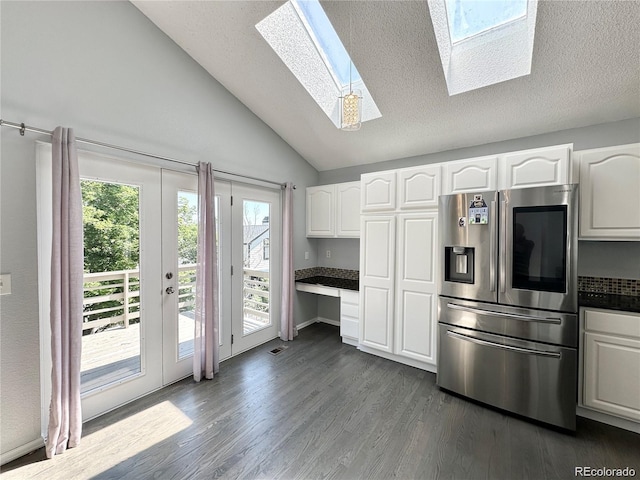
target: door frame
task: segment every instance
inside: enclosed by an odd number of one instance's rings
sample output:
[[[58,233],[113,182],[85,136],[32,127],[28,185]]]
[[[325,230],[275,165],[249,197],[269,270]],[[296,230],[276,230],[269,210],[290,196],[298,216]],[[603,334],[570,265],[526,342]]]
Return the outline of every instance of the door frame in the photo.
[[[155,201],[160,198],[160,168],[127,161],[119,158],[78,150],[80,177],[84,178],[139,186],[140,272],[141,279],[140,294],[140,373],[81,394],[83,423],[162,387],[162,370],[160,366],[162,357],[162,315],[160,290],[161,264],[157,260],[161,254],[160,243],[154,240],[161,236],[161,217],[154,213],[156,206]],[[52,221],[50,213],[52,144],[43,142],[37,142],[36,160],[37,186],[38,267],[39,283],[40,338],[41,356],[40,366],[41,380],[42,432],[46,437],[51,393],[51,334],[49,322],[50,266]],[[122,171],[127,171],[124,180]],[[148,368],[156,364],[159,368]]]

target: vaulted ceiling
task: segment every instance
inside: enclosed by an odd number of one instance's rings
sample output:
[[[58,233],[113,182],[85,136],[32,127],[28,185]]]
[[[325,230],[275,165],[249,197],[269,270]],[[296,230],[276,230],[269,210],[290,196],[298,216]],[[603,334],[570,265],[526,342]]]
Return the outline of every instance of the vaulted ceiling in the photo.
[[[258,32],[255,25],[285,2],[279,1],[133,1],[134,5],[319,171],[401,158],[636,117],[640,115],[640,1],[581,1],[539,0],[531,75],[449,97],[426,1],[320,1],[351,56],[382,114],[381,118],[364,123],[360,131],[348,132],[338,130]]]

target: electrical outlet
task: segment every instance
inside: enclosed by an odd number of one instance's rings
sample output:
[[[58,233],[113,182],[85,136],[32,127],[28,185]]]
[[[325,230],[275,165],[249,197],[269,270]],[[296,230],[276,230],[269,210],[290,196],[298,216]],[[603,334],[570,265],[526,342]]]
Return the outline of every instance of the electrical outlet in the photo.
[[[304,255],[305,260],[309,260],[309,253],[307,250]]]
[[[326,258],[331,258],[331,252],[330,250],[326,250]]]
[[[11,294],[11,274],[4,274],[0,275],[0,295],[4,295]]]

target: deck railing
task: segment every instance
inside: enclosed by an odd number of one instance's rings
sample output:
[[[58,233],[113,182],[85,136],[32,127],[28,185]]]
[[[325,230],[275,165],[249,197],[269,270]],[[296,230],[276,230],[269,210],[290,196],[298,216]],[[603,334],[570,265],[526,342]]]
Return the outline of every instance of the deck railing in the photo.
[[[95,332],[102,328],[117,324],[127,329],[130,324],[139,321],[140,315],[140,269],[93,273],[84,274],[83,325],[83,332],[90,331]],[[178,287],[179,309],[182,312],[193,308],[195,301],[195,264],[189,264],[178,267]]]
[[[138,323],[140,316],[140,269],[127,270],[84,274],[83,332],[96,332],[106,327],[117,325],[128,328],[131,323]],[[270,297],[269,272],[249,269],[244,269],[243,298],[244,317],[265,324],[269,324],[269,311]],[[195,263],[179,266],[178,273],[178,304],[180,312],[192,310],[195,304]]]
[[[269,271],[254,270],[244,268],[244,286],[243,290],[244,308],[244,317],[259,321],[261,323],[269,323],[270,286],[269,283]]]

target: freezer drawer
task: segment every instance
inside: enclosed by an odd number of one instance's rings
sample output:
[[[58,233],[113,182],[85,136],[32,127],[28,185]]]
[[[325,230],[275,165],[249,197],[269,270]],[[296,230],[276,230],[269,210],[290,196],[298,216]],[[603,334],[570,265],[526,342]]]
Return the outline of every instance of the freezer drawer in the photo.
[[[578,347],[578,315],[572,314],[532,309],[443,297],[439,297],[439,304],[438,321],[446,324],[499,335],[524,339],[534,342],[539,342],[563,345],[569,347]]]
[[[437,383],[440,387],[493,406],[566,429],[575,430],[576,422],[577,373],[577,349],[533,342],[484,333],[464,328],[454,327],[439,323],[438,369]]]

